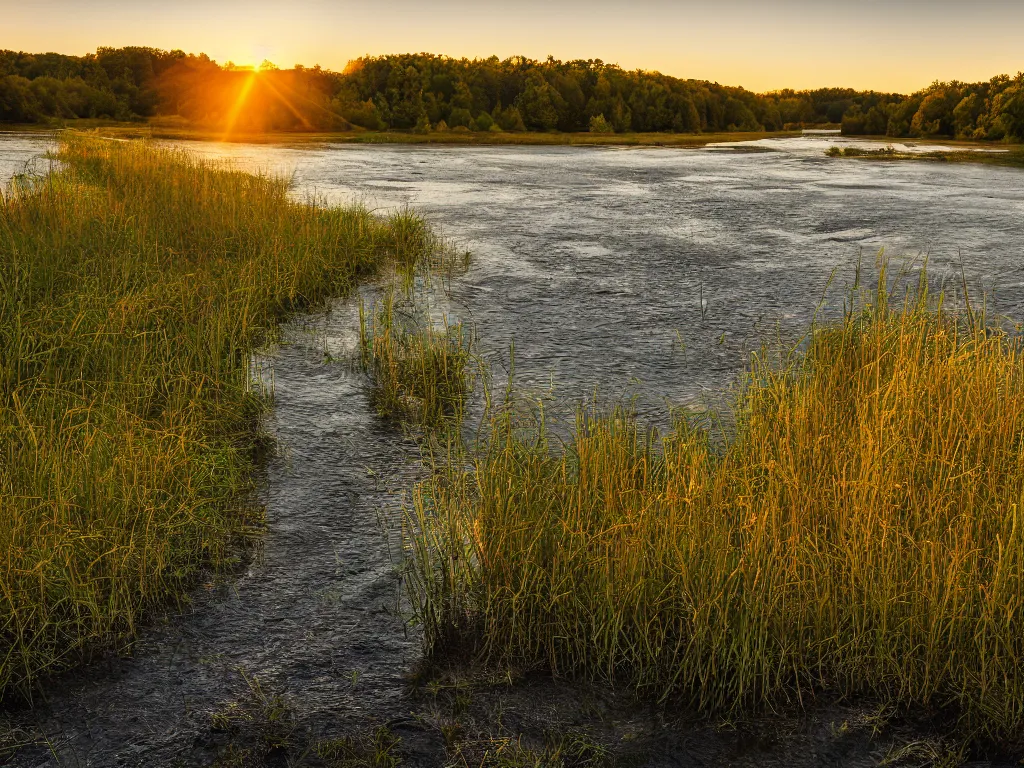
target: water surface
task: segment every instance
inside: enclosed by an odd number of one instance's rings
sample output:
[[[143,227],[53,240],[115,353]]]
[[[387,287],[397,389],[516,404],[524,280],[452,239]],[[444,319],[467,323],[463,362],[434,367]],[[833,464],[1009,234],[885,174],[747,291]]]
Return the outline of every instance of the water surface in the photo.
[[[656,148],[358,146],[344,145],[297,149],[196,144],[193,148],[248,168],[291,174],[296,195],[320,194],[338,202],[358,201],[378,211],[411,206],[473,253],[471,272],[454,286],[452,298],[477,328],[484,347],[497,358],[514,342],[520,383],[541,389],[553,385],[568,401],[599,392],[610,398],[639,392],[642,410],[653,418],[662,410],[661,397],[676,405],[722,391],[741,369],[749,347],[781,326],[791,332],[806,327],[835,272],[828,311],[836,311],[861,259],[872,273],[876,254],[883,249],[897,262],[928,257],[934,277],[952,277],[961,263],[973,290],[987,292],[994,308],[1014,318],[1024,319],[1024,177],[1019,170],[986,165],[838,160],[824,157],[828,145],[872,144],[833,137],[807,136],[692,149]]]

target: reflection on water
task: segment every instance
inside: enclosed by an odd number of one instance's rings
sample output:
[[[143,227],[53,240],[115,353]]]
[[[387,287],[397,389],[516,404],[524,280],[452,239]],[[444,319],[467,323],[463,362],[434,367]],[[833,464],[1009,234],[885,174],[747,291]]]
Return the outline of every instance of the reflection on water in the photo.
[[[45,134],[21,132],[10,132],[0,131],[0,188],[6,186],[13,176],[21,174],[35,175],[45,173],[50,163],[43,156],[48,145],[48,139]]]

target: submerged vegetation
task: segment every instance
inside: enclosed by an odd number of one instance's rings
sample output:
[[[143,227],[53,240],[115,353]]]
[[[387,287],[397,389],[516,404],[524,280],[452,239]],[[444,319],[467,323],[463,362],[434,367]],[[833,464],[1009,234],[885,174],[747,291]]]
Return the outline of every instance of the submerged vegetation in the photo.
[[[830,157],[859,158],[889,160],[919,160],[961,163],[977,163],[1015,167],[1024,167],[1024,151],[1019,150],[997,151],[955,150],[941,150],[922,152],[899,151],[891,145],[875,149],[858,147],[844,147],[832,146],[825,153]]]
[[[259,512],[250,499],[252,460],[264,442],[258,424],[267,399],[254,382],[250,353],[274,338],[276,323],[290,312],[345,292],[387,260],[407,265],[416,261],[423,227],[406,214],[389,221],[363,211],[290,200],[286,180],[235,172],[184,153],[135,142],[100,141],[67,134],[60,136],[56,165],[47,176],[19,181],[0,200],[0,692],[30,693],[33,681],[74,664],[92,647],[131,640],[144,611],[183,594],[203,568],[223,565],[233,557],[232,540],[258,524]]]
[[[724,440],[713,439],[709,426],[681,416],[666,435],[642,428],[628,410],[582,412],[570,442],[556,451],[540,422],[515,416],[514,406],[496,411],[488,441],[463,461],[452,462],[415,490],[407,541],[413,560],[408,582],[430,651],[474,650],[492,663],[520,667],[541,664],[557,674],[629,684],[647,695],[719,714],[805,704],[817,695],[869,695],[886,705],[948,713],[962,736],[1015,740],[1024,726],[1024,519],[1019,506],[1024,490],[1024,381],[1020,340],[972,313],[952,313],[922,282],[901,301],[887,290],[884,269],[876,292],[859,296],[840,323],[814,326],[798,353],[755,353]]]

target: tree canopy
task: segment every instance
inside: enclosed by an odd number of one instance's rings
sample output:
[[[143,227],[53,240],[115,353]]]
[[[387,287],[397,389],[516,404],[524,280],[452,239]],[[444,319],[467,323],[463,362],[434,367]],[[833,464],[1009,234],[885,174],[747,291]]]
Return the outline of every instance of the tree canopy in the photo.
[[[842,132],[853,135],[883,135],[891,137],[945,137],[961,139],[1024,141],[1024,74],[1018,73],[1014,79],[1002,74],[982,83],[936,82],[927,88],[909,96],[873,94],[859,103],[852,104],[842,117]]]
[[[363,57],[352,61],[342,73],[298,66],[284,70],[266,61],[257,69],[218,64],[205,55],[141,47],[101,48],[85,57],[0,51],[0,122],[25,123],[88,117],[130,121],[159,115],[178,116],[198,125],[247,131],[340,129],[355,126],[375,130],[403,130],[659,132],[766,131],[811,125],[842,123],[843,132],[897,136],[942,136],[991,139],[1024,139],[1024,85],[1021,77],[999,76],[984,84],[938,83],[910,96],[836,88],[759,94],[740,88],[639,70],[629,71],[599,60],[541,61],[520,57],[467,60],[422,53]]]

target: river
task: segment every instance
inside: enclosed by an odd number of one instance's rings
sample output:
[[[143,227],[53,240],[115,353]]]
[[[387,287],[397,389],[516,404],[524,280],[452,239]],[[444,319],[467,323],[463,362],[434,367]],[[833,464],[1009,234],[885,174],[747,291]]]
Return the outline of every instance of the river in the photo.
[[[986,293],[992,311],[1024,321],[1024,176],[1019,170],[988,165],[831,159],[823,153],[838,137],[809,136],[694,149],[655,148],[369,145],[265,146],[190,142],[188,149],[244,168],[291,176],[295,196],[319,195],[339,204],[357,202],[382,212],[410,206],[472,255],[470,269],[449,287],[452,311],[473,325],[500,384],[514,342],[517,387],[549,399],[556,421],[581,400],[633,398],[642,417],[663,424],[670,407],[720,402],[754,346],[775,333],[790,337],[805,328],[818,307],[826,315],[839,311],[859,261],[870,275],[882,248],[897,266],[929,260],[932,277],[959,291],[960,268],[976,294]],[[13,765],[201,765],[219,748],[210,731],[210,713],[246,692],[242,673],[290,696],[300,722],[318,737],[386,723],[404,740],[413,765],[440,765],[441,738],[412,716],[423,704],[409,690],[419,642],[396,613],[394,508],[417,473],[414,448],[372,415],[362,374],[325,360],[324,348],[340,356],[351,347],[356,310],[343,301],[332,310],[290,321],[283,344],[261,361],[275,381],[275,406],[268,427],[282,448],[266,467],[267,530],[263,550],[243,572],[199,592],[188,615],[163,617],[145,631],[133,658],[110,658],[66,677],[36,713],[16,716],[51,740],[50,747],[23,750]],[[835,747],[821,721],[772,746],[693,726],[712,747],[693,747],[689,736],[666,742],[653,716],[593,693],[613,731],[625,722],[657,747],[649,765],[697,765],[703,760],[785,765],[799,749],[805,764],[873,764],[870,738]],[[557,715],[527,712],[538,703],[570,710],[579,690],[540,680],[510,691],[504,704],[525,730]],[[36,167],[46,138],[27,134],[0,134],[0,182]]]

